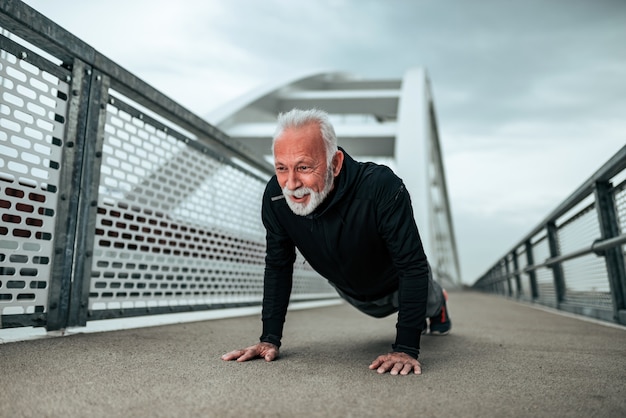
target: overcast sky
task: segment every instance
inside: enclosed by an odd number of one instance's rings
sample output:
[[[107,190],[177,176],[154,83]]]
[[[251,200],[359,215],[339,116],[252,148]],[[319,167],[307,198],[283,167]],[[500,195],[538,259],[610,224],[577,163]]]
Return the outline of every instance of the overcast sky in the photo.
[[[30,0],[26,3],[200,116],[259,86],[297,74],[318,70],[345,71],[370,78],[399,78],[411,67],[425,67],[432,83],[464,282],[471,284],[626,143],[626,1],[622,0],[484,0],[308,0],[88,0]]]

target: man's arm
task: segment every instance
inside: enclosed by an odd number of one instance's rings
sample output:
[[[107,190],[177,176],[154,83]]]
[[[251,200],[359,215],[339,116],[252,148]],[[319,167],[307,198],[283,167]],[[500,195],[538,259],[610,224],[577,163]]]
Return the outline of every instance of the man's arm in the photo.
[[[267,361],[271,361],[278,357],[286,313],[292,288],[293,266],[295,259],[295,246],[280,224],[274,211],[275,200],[270,197],[271,180],[264,193],[262,209],[262,218],[266,231],[266,251],[264,277],[264,289],[262,307],[262,316],[263,330],[259,343],[246,348],[232,351],[223,355],[221,359],[228,360],[247,361],[255,358],[262,357]]]
[[[413,370],[421,369],[417,360],[419,353],[421,333],[425,319],[428,290],[428,281],[429,269],[427,260],[415,222],[410,198],[408,192],[400,179],[396,178],[393,187],[387,183],[383,190],[387,191],[394,190],[391,199],[386,192],[386,199],[379,199],[378,214],[379,230],[393,259],[394,265],[399,273],[399,307],[396,340],[392,347],[394,353],[403,353],[414,359]],[[389,358],[377,365],[377,361],[387,356],[381,356],[371,365],[391,371],[402,364],[402,359],[392,366],[387,367]]]

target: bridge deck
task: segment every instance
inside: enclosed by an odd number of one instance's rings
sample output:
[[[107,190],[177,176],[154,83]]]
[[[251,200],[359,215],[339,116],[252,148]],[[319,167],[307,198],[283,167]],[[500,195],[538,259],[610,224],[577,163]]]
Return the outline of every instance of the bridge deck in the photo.
[[[174,325],[0,344],[0,416],[139,417],[203,416],[262,417],[318,416],[323,417],[414,416],[491,417],[519,416],[626,417],[626,330],[568,317],[492,296],[467,292],[451,294],[449,307],[454,325],[451,336],[422,338],[423,376],[378,376],[367,368],[370,361],[387,350],[394,335],[394,318],[373,320],[345,305],[289,312],[281,359],[272,363],[257,361],[241,364],[219,360],[221,353],[255,341],[259,333],[259,319],[251,316]]]

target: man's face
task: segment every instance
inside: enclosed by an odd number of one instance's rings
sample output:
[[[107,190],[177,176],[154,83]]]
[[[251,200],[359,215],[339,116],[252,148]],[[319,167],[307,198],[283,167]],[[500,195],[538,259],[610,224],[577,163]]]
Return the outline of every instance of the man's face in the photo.
[[[303,127],[286,129],[274,144],[274,162],[277,179],[289,206],[296,215],[305,216],[314,211],[325,198],[332,189],[333,179],[339,172],[340,164],[335,164],[328,168],[324,142],[317,124],[312,123]]]

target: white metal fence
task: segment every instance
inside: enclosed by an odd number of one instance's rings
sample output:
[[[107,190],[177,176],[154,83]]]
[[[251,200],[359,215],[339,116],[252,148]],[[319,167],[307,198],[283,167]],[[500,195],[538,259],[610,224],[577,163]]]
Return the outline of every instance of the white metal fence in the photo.
[[[44,326],[49,330],[85,325],[88,320],[261,304],[266,237],[260,219],[261,194],[273,169],[263,160],[229,140],[226,135],[174,102],[19,1],[5,1],[0,7],[0,254],[0,327]],[[296,262],[292,298],[299,300],[334,298],[337,293],[301,259]]]

